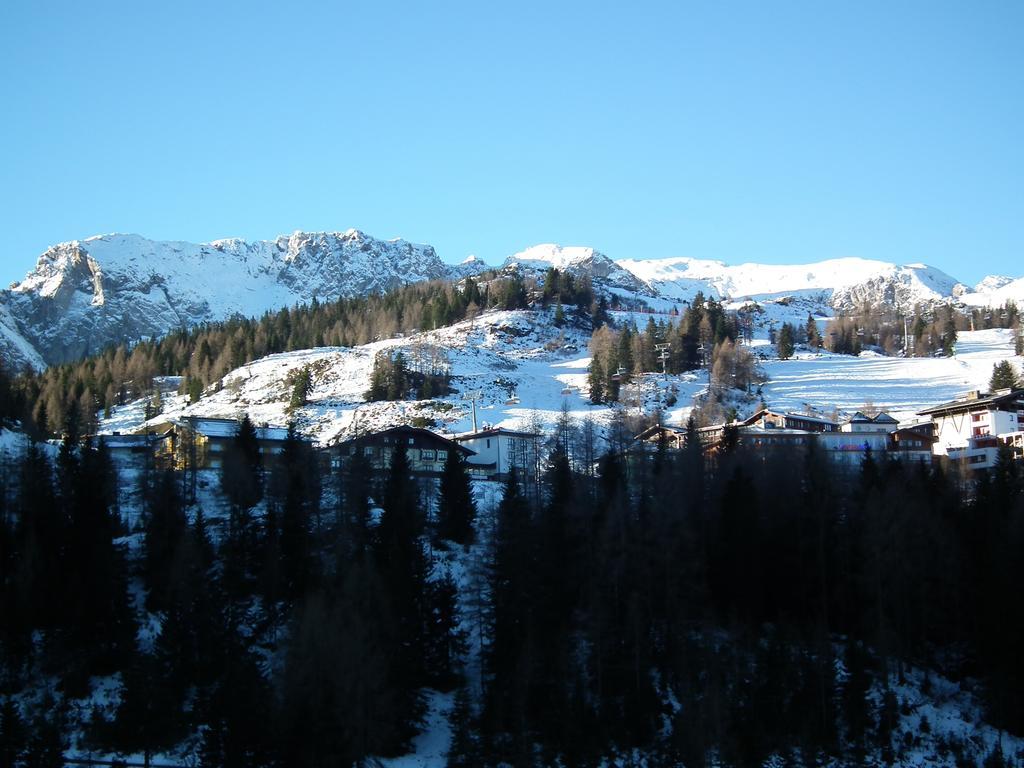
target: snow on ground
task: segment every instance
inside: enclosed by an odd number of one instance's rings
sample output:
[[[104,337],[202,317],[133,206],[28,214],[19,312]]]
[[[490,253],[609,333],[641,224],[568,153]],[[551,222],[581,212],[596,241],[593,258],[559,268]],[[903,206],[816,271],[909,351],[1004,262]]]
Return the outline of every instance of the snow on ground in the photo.
[[[599,421],[610,418],[610,409],[591,406],[585,392],[588,363],[587,336],[578,331],[553,327],[550,313],[497,311],[441,329],[375,342],[355,348],[321,348],[271,355],[241,367],[225,376],[220,390],[206,393],[199,402],[189,405],[185,396],[164,396],[162,419],[191,415],[236,418],[247,412],[254,422],[285,425],[292,416],[287,409],[291,394],[289,376],[308,366],[313,382],[307,405],[293,413],[301,430],[322,446],[359,433],[417,421],[449,433],[467,432],[472,428],[472,403],[466,398],[476,392],[477,422],[520,429],[535,417],[550,427],[565,406],[577,420],[590,415]],[[377,352],[402,352],[411,368],[430,369],[432,359],[451,369],[453,394],[432,401],[364,402]],[[139,430],[144,425],[144,403],[137,402],[117,408],[101,425],[101,434]]]
[[[612,408],[590,404],[587,391],[588,339],[581,331],[554,328],[550,312],[497,311],[441,329],[375,342],[356,348],[321,348],[270,355],[233,371],[192,406],[185,396],[165,394],[161,419],[191,415],[236,418],[247,412],[254,422],[284,426],[293,416],[302,431],[322,446],[362,433],[409,422],[454,435],[472,430],[472,396],[476,396],[477,424],[521,429],[536,421],[550,429],[565,408],[575,421],[592,418],[600,430],[611,422]],[[1013,356],[1011,331],[995,329],[961,333],[954,358],[889,358],[867,351],[858,357],[804,351],[785,361],[777,360],[767,338],[770,327],[780,328],[782,321],[805,323],[808,305],[769,305],[758,317],[752,351],[763,358],[763,368],[769,379],[762,392],[768,406],[784,410],[852,413],[870,403],[904,421],[913,420],[920,409],[955,398],[970,389],[986,389],[994,363]],[[402,352],[411,367],[445,366],[451,371],[453,393],[435,400],[369,403],[364,400],[377,352]],[[695,396],[707,388],[706,370],[675,376],[646,373],[625,387],[621,398],[628,411],[635,413],[640,399],[645,413],[662,408],[669,423],[684,423]],[[103,433],[136,431],[145,423],[143,401],[116,408],[100,427]],[[311,370],[312,388],[307,405],[290,414],[291,376],[303,368]],[[617,322],[632,321],[642,330],[648,319],[673,320],[668,315],[615,312]]]
[[[29,443],[29,437],[24,433],[4,428],[0,428],[0,454],[8,458],[22,454]]]
[[[915,766],[925,765],[954,766],[963,764],[949,748],[950,741],[960,743],[969,758],[983,758],[999,748],[1004,756],[1017,762],[1024,758],[1024,739],[998,730],[985,722],[983,708],[974,694],[959,683],[919,668],[907,668],[902,681],[894,674],[889,682],[900,706],[899,725],[892,736],[899,748],[894,765]],[[868,693],[868,698],[875,707],[881,705],[884,692],[880,683],[876,683]]]
[[[916,413],[926,407],[952,400],[970,389],[987,390],[994,363],[1013,357],[1012,331],[1003,328],[959,333],[955,357],[919,358],[886,357],[867,351],[857,357],[824,353],[798,353],[792,360],[767,360],[763,366],[770,379],[763,389],[765,399],[770,406],[783,410],[802,411],[809,404],[823,411],[838,410],[851,413],[869,403],[903,421],[917,420]]]
[[[447,764],[447,756],[451,742],[451,726],[449,719],[454,703],[454,694],[427,690],[426,695],[427,710],[422,730],[413,740],[413,752],[397,758],[376,758],[380,765],[386,768],[444,768]]]

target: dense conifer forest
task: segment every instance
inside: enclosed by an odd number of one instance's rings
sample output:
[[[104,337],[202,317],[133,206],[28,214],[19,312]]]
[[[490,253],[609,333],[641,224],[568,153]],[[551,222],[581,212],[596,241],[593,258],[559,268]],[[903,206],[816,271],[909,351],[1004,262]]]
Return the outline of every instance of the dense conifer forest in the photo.
[[[873,753],[888,763],[906,749],[889,687],[914,663],[956,679],[980,679],[990,721],[1014,733],[1024,733],[1023,607],[1024,495],[1019,467],[1007,457],[969,500],[943,469],[878,463],[869,453],[852,476],[837,477],[818,454],[756,458],[738,448],[709,459],[695,448],[633,455],[612,451],[590,464],[584,435],[567,423],[552,437],[539,477],[509,476],[494,508],[478,508],[465,468],[452,451],[440,481],[414,480],[401,445],[388,470],[375,476],[357,455],[343,468],[324,471],[294,430],[274,467],[261,466],[253,426],[244,420],[220,470],[218,497],[227,514],[211,521],[183,474],[142,471],[143,510],[132,531],[117,505],[117,477],[103,443],[80,442],[71,411],[59,453],[30,448],[5,474],[2,523],[2,638],[0,746],[6,765],[56,765],[70,738],[68,700],[88,695],[90,680],[119,672],[124,691],[113,714],[98,710],[79,720],[84,740],[98,752],[156,755],[191,737],[200,764],[212,766],[335,766],[406,752],[424,714],[426,689],[454,692],[452,765],[597,765],[609,755],[647,754],[655,764],[758,765],[772,753],[805,765],[833,758],[853,765]],[[441,563],[470,563],[458,577]],[[949,743],[952,754],[967,754],[970,745]]]

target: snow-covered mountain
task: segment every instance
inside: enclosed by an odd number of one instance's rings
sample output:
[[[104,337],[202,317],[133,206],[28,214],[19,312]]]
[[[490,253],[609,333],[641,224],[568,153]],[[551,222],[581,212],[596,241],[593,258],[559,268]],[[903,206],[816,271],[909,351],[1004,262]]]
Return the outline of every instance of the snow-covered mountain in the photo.
[[[730,266],[718,261],[675,258],[655,260],[626,260],[618,263],[642,280],[660,297],[681,301],[690,301],[698,290],[719,300],[770,300],[785,296],[801,296],[820,300],[837,310],[848,310],[864,304],[910,307],[918,303],[948,300],[961,283],[937,269],[920,264],[899,266],[885,262],[854,258],[833,259],[806,265],[766,265],[751,263]]]
[[[657,296],[650,287],[623,263],[617,263],[604,254],[592,248],[575,246],[565,247],[554,244],[540,244],[508,257],[504,264],[505,268],[515,267],[536,272],[542,272],[552,267],[575,276],[587,275],[599,286],[618,289],[642,295]]]
[[[26,278],[0,294],[0,357],[10,366],[41,367],[78,358],[110,343],[163,334],[172,329],[239,315],[252,316],[299,302],[381,292],[402,284],[430,279],[460,280],[491,268],[475,256],[455,265],[443,263],[432,247],[395,240],[382,241],[351,229],[342,233],[295,233],[268,241],[220,240],[205,244],[151,240],[135,235],[106,235],[55,245],[46,251]],[[970,305],[999,305],[1010,299],[1024,303],[1024,280],[992,275],[971,289],[944,272],[922,264],[900,265],[858,258],[833,259],[805,265],[726,264],[719,261],[686,258],[614,260],[594,248],[543,243],[508,257],[502,266],[541,279],[549,267],[590,279],[596,291],[644,302],[660,310],[692,300],[697,292],[728,302],[797,300],[801,311],[825,315],[871,305],[910,308],[919,303],[954,302]]]
[[[1024,277],[1015,279],[1000,276],[986,278],[977,286],[975,291],[960,296],[959,300],[963,303],[970,306],[992,307],[1001,306],[1012,300],[1019,306],[1024,306]]]
[[[10,363],[35,365],[59,363],[96,351],[111,342],[163,334],[172,329],[236,315],[251,316],[299,302],[381,292],[406,283],[451,276],[451,267],[442,263],[432,247],[398,240],[381,241],[353,229],[342,233],[295,233],[269,241],[221,240],[206,244],[154,241],[135,235],[107,235],[56,245],[46,251],[25,279],[0,295],[0,351]]]

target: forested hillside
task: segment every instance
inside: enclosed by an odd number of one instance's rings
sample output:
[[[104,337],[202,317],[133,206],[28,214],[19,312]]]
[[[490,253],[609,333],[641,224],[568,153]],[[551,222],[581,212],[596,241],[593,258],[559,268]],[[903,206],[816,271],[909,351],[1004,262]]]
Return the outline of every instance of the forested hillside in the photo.
[[[439,482],[412,479],[403,448],[396,451],[389,471],[374,476],[356,455],[345,469],[325,471],[293,433],[277,466],[261,468],[251,425],[243,422],[218,475],[138,473],[140,508],[117,508],[116,475],[102,444],[77,444],[70,413],[67,437],[56,457],[33,447],[8,468],[3,523],[2,747],[10,765],[40,765],[61,751],[150,755],[210,765],[337,766],[409,751],[432,690],[452,696],[450,765],[595,765],[612,756],[655,764],[759,765],[770,758],[794,764],[895,762],[923,751],[945,765],[972,763],[995,754],[994,732],[907,698],[907,680],[925,674],[978,686],[987,722],[1011,734],[1024,734],[1024,669],[1018,649],[1024,621],[1018,598],[1024,547],[1024,495],[1018,467],[1007,459],[970,501],[940,469],[877,463],[869,454],[853,476],[836,476],[816,453],[755,460],[738,449],[709,462],[699,450],[628,455],[614,448],[593,464],[572,423],[560,424],[535,475],[511,476],[494,495],[494,483],[471,484],[454,451]],[[1020,740],[1006,736],[998,759],[1019,760]]]

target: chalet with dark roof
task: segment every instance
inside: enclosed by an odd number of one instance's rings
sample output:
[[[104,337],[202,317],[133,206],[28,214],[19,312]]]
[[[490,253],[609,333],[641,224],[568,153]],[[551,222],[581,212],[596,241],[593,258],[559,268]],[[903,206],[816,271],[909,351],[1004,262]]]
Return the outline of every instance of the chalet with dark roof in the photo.
[[[748,418],[739,423],[743,426],[758,426],[765,429],[778,428],[800,430],[810,432],[831,432],[839,430],[839,425],[833,420],[818,416],[788,412],[781,412],[765,408],[760,410]]]
[[[376,432],[364,434],[340,443],[328,449],[332,467],[336,468],[346,463],[357,453],[362,454],[373,470],[384,470],[390,467],[393,455],[398,445],[405,446],[410,467],[413,473],[427,475],[441,473],[450,451],[460,452],[467,459],[475,455],[473,450],[429,430],[403,425]]]

